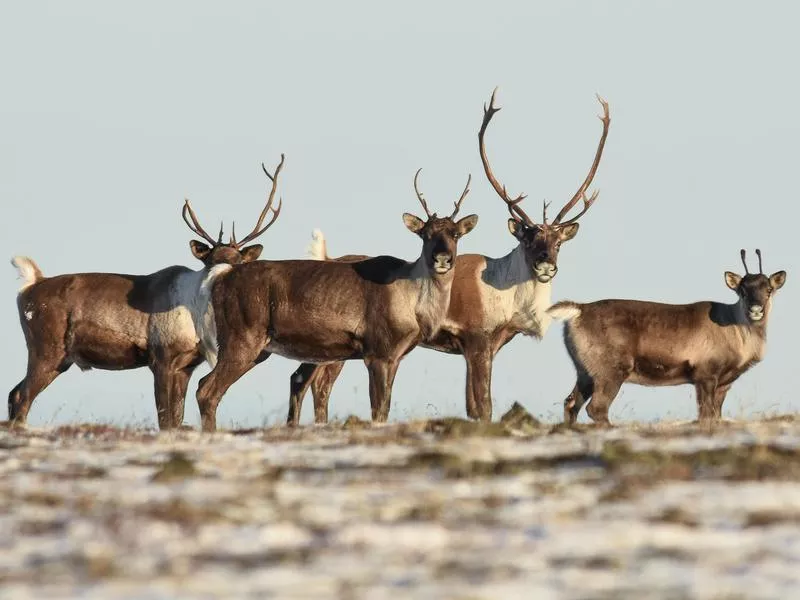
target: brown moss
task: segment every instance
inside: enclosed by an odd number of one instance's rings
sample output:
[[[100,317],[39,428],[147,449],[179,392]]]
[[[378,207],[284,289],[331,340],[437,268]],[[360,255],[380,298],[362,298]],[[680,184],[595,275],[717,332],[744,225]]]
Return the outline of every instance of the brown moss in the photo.
[[[543,426],[541,422],[532,415],[519,403],[515,402],[509,410],[501,417],[500,422],[511,429],[527,433],[534,433],[539,431]]]
[[[479,436],[482,437],[506,437],[511,435],[510,431],[503,423],[493,422],[474,421],[455,417],[448,417],[428,420],[425,426],[425,432],[435,434],[445,438],[458,438]]]
[[[197,475],[197,471],[193,461],[191,461],[183,452],[173,452],[150,479],[154,482],[167,482],[186,479]]]

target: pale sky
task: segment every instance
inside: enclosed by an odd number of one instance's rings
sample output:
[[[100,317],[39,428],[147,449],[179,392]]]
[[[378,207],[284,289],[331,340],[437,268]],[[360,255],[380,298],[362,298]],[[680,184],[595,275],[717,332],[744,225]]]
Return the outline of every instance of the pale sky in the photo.
[[[724,270],[742,272],[738,248],[763,249],[766,271],[788,270],[788,282],[775,299],[765,360],[734,384],[723,413],[734,418],[798,410],[791,345],[800,323],[791,310],[798,305],[795,172],[800,161],[800,85],[797,77],[799,8],[795,2],[350,2],[51,2],[6,2],[0,20],[0,53],[4,56],[0,100],[0,188],[3,211],[0,255],[30,254],[47,275],[94,270],[145,274],[173,264],[201,267],[189,252],[190,233],[180,218],[182,199],[189,196],[207,230],[235,219],[241,232],[253,226],[268,189],[259,162],[274,167],[283,151],[287,161],[280,181],[283,214],[262,239],[265,259],[303,258],[313,227],[325,231],[331,253],[393,254],[413,261],[421,246],[402,224],[403,211],[421,212],[412,188],[413,172],[423,166],[422,186],[432,210],[446,211],[461,192],[468,171],[474,183],[462,211],[481,215],[477,228],[460,243],[460,251],[500,257],[516,245],[506,227],[507,211],[482,174],[476,139],[484,103],[496,85],[500,107],[486,138],[495,172],[513,193],[526,192],[528,212],[539,215],[544,197],[560,209],[586,175],[601,131],[596,91],[610,102],[612,122],[606,150],[595,181],[601,196],[583,220],[577,237],[562,247],[552,298],[583,301],[616,297],[676,302],[736,300],[722,279]],[[152,378],[148,370],[82,373],[75,366],[36,398],[28,420],[34,426],[86,420],[155,426]],[[558,323],[541,342],[519,336],[496,357],[493,386],[496,419],[516,400],[542,419],[561,420],[563,400],[575,382]],[[400,365],[389,419],[464,414],[464,358],[417,349]],[[274,356],[233,385],[217,411],[220,427],[253,426],[285,420],[293,362]],[[611,410],[611,421],[695,418],[692,386],[651,389],[626,384]],[[8,391],[24,376],[27,354],[16,311],[16,272],[8,263],[0,287],[6,310],[0,311],[0,376]],[[346,367],[331,397],[331,416],[370,415],[364,364],[355,360]],[[194,396],[204,364],[190,382],[186,421],[200,422]],[[301,420],[309,422],[313,414],[309,392]]]

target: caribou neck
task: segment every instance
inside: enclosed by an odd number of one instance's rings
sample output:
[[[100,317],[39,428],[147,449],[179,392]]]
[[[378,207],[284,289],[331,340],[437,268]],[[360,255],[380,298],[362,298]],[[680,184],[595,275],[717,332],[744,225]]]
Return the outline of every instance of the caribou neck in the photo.
[[[540,282],[535,278],[525,256],[521,242],[508,254],[500,258],[488,260],[486,272],[483,278],[485,283],[498,290],[502,290],[513,294],[513,318],[516,325],[523,334],[541,338],[545,335],[552,321],[547,311],[551,304],[552,281],[545,283]]]
[[[449,307],[455,267],[445,274],[433,274],[422,256],[410,266],[409,281],[416,290],[415,314],[423,338],[429,338],[440,328],[446,317]]]
[[[736,341],[740,344],[742,349],[756,361],[760,361],[764,354],[766,343],[766,329],[770,311],[768,305],[763,319],[756,323],[750,321],[747,316],[747,311],[744,301],[740,300],[733,304],[713,303],[711,320],[726,329],[729,328],[734,333]]]

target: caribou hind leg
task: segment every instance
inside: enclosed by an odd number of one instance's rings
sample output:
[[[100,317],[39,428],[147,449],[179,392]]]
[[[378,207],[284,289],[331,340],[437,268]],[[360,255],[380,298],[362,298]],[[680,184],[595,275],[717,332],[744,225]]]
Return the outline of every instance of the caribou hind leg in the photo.
[[[315,418],[316,423],[328,423],[328,408],[330,395],[333,386],[340,374],[346,362],[343,361],[335,363],[331,363],[319,366],[315,375],[311,381],[312,394],[314,402]]]
[[[287,424],[291,426],[295,426],[299,425],[303,400],[317,373],[320,367],[319,365],[312,363],[302,363],[290,378],[290,398],[289,409],[287,417]]]
[[[68,369],[70,365],[57,362],[41,360],[29,356],[27,376],[10,391],[8,399],[8,419],[15,424],[24,425],[27,421],[28,414],[34,400],[56,377]]]
[[[611,425],[608,416],[608,412],[611,404],[617,395],[624,380],[619,378],[611,379],[603,379],[595,378],[593,393],[590,401],[587,407],[587,414],[595,423],[606,427]]]
[[[593,380],[586,374],[579,374],[575,385],[573,389],[564,401],[564,422],[569,425],[575,424],[580,411],[583,406],[591,397],[593,393],[594,385]]]
[[[255,366],[269,357],[270,353],[262,351],[260,346],[232,339],[220,352],[216,366],[211,372],[200,380],[196,396],[201,417],[202,431],[207,432],[212,432],[216,430],[216,410],[221,399],[230,386]],[[226,351],[226,347],[234,348],[234,352]]]

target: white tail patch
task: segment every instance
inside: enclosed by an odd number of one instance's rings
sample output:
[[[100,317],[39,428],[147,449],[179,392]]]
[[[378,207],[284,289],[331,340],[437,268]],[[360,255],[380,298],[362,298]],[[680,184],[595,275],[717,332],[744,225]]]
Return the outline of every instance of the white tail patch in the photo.
[[[547,311],[550,316],[556,319],[561,320],[569,321],[581,315],[581,308],[577,305],[573,303],[557,303],[549,308]]]
[[[16,267],[18,271],[18,277],[24,280],[19,290],[20,293],[43,278],[43,274],[36,263],[31,258],[23,256],[14,256],[11,260],[12,265]]]
[[[326,241],[322,231],[319,229],[314,229],[312,233],[312,240],[307,247],[307,252],[310,257],[315,260],[328,260]]]

